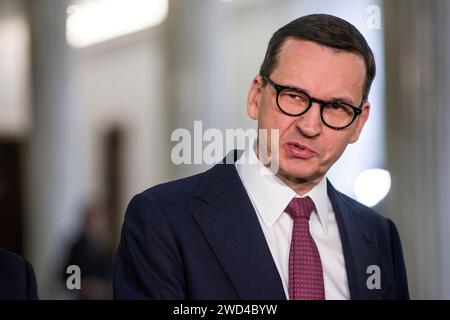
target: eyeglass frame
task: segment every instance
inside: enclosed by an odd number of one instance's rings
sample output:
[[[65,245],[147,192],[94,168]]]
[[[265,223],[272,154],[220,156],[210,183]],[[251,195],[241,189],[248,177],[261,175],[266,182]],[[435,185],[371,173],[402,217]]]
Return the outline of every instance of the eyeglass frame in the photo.
[[[269,84],[275,88],[277,94],[276,97],[277,106],[281,112],[289,116],[296,117],[300,116],[306,113],[311,107],[314,102],[320,105],[320,113],[322,122],[328,127],[335,130],[342,130],[350,126],[362,112],[362,107],[365,101],[364,97],[359,106],[360,107],[355,107],[347,103],[337,100],[325,101],[311,96],[306,92],[298,88],[290,86],[286,86],[276,83],[268,76],[264,74],[261,74],[264,80],[266,80]],[[333,104],[337,104],[344,105],[350,107],[354,112],[353,118],[350,123],[343,127],[335,127],[327,124],[323,117],[323,111],[326,105]],[[279,95],[281,91],[286,89],[293,90],[298,92],[306,96],[309,100],[309,104],[307,108],[302,112],[298,114],[292,114],[285,111],[283,109],[279,104]]]

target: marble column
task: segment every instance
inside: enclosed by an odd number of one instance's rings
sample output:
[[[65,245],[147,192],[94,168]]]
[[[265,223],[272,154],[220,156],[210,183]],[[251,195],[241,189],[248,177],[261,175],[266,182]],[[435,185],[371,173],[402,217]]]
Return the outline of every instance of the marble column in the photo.
[[[209,128],[215,128],[223,131],[232,124],[229,103],[231,99],[229,89],[232,81],[228,78],[229,70],[227,60],[227,29],[230,17],[231,8],[230,4],[222,1],[198,0],[185,1],[181,0],[171,0],[169,15],[167,22],[167,45],[169,60],[168,93],[168,102],[170,111],[170,122],[169,127],[173,129],[186,128],[191,132],[192,138],[194,144],[194,121],[201,120],[203,132]],[[203,165],[182,165],[178,167],[173,167],[174,176],[184,176],[204,170],[207,166]],[[194,146],[192,146],[192,160],[194,157]]]
[[[27,189],[26,250],[35,268],[41,298],[53,298],[55,285],[61,278],[62,271],[58,269],[65,251],[65,246],[70,234],[77,226],[80,203],[79,162],[79,146],[77,142],[78,120],[72,77],[73,57],[66,43],[65,30],[67,1],[41,0],[28,1],[28,8],[31,36],[32,88],[32,128],[29,141],[27,163]]]
[[[410,291],[413,298],[434,299],[450,299],[450,278],[448,274],[450,267],[450,192],[449,184],[450,176],[450,106],[450,25],[449,21],[450,9],[450,2],[446,0],[398,0],[384,2],[386,53],[386,87],[387,157],[388,168],[392,175],[392,189],[388,202],[389,214],[397,224],[402,238],[410,285]]]

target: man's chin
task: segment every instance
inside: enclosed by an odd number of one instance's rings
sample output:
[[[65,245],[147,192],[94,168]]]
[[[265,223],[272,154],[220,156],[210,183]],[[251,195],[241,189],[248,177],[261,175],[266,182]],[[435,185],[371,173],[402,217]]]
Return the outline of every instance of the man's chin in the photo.
[[[279,171],[283,174],[296,177],[302,178],[306,178],[315,174],[319,169],[315,161],[311,160],[306,160],[294,159],[280,159],[279,167]]]
[[[321,175],[315,170],[306,168],[302,168],[301,170],[298,168],[284,168],[280,166],[277,176],[283,180],[289,180],[293,182],[299,182],[297,183],[315,181],[319,179],[320,179]]]

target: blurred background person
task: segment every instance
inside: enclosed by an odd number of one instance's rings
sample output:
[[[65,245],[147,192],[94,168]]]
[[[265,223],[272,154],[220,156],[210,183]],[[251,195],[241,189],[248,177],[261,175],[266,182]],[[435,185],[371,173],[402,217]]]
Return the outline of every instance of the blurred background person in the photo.
[[[112,270],[113,254],[111,225],[109,217],[105,210],[99,205],[91,204],[84,210],[82,227],[74,242],[69,246],[68,255],[63,266],[63,284],[65,287],[69,274],[67,272],[69,266],[78,266],[80,271],[81,289],[70,290],[70,296],[79,299],[112,299]]]

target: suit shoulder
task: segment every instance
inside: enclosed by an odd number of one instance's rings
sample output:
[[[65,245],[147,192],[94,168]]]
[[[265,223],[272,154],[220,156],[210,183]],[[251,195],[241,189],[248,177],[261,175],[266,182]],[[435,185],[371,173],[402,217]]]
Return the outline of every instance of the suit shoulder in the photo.
[[[33,267],[31,265],[26,259],[7,250],[0,247],[0,300],[7,299],[38,299],[36,279],[34,273]]]
[[[159,184],[154,186],[147,189],[142,192],[143,195],[151,196],[156,198],[173,197],[177,197],[190,195],[194,194],[205,172],[183,178]]]
[[[160,219],[156,216],[169,216],[182,214],[186,212],[194,198],[197,188],[205,173],[201,173],[199,174],[176,180],[156,185],[141,192],[135,195],[134,196],[129,203],[127,210],[127,215],[138,216],[145,215],[146,219]]]
[[[338,192],[342,199],[346,204],[348,206],[352,207],[358,214],[359,218],[368,224],[374,227],[390,228],[393,223],[390,219],[381,214],[375,210],[342,193]]]
[[[18,265],[25,265],[26,260],[22,257],[14,253],[3,248],[0,248],[0,263],[4,265],[9,265],[13,264]]]

